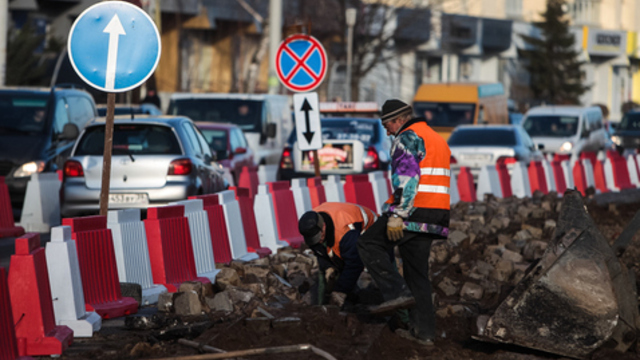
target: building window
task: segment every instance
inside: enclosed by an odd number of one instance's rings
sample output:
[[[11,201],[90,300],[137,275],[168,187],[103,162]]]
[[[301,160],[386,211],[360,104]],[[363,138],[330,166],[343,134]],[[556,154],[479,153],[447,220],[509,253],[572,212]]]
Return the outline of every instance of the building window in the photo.
[[[522,0],[506,0],[505,7],[506,14],[505,14],[507,18],[514,19],[520,19],[523,17]]]
[[[568,4],[568,11],[575,25],[594,25],[598,23],[598,17],[600,4],[600,0],[576,0],[572,3]]]

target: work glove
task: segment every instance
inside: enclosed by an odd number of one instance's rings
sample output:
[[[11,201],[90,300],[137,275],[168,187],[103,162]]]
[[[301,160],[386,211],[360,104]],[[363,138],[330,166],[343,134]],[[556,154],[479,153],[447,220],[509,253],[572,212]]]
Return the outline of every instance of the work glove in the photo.
[[[387,236],[389,240],[394,242],[398,241],[403,238],[404,234],[403,233],[404,223],[402,217],[390,216],[387,222]]]
[[[337,277],[337,272],[335,268],[333,267],[329,267],[325,272],[325,278],[327,282],[328,282],[334,279],[333,278]]]
[[[330,298],[330,303],[331,305],[335,305],[341,308],[344,304],[347,294],[340,292],[335,291],[331,293]]]

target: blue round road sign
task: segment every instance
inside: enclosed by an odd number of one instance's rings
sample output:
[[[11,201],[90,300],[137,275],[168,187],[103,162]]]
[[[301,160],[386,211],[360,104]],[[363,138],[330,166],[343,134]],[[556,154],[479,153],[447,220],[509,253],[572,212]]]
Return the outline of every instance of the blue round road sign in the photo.
[[[137,87],[146,81],[156,68],[160,57],[161,43],[158,31],[152,20],[142,9],[124,1],[106,1],[95,4],[84,11],[73,24],[68,38],[68,53],[72,65],[81,78],[90,85],[100,90],[108,92],[124,92]]]
[[[313,90],[322,82],[326,74],[327,66],[327,58],[325,50],[320,42],[310,35],[298,34],[289,37],[281,43],[276,54],[276,67],[278,78],[288,89],[298,92],[304,92]]]

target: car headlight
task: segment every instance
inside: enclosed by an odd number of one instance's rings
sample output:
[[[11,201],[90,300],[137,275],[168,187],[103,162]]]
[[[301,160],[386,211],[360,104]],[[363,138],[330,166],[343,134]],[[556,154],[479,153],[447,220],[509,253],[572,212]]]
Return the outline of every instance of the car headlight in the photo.
[[[611,135],[611,139],[613,143],[619,146],[621,145],[621,138],[618,136],[614,136],[616,135],[612,136]]]
[[[561,151],[570,152],[572,150],[573,144],[570,142],[567,142],[563,143],[560,149]]]
[[[35,161],[26,163],[21,166],[14,172],[13,176],[17,178],[22,177],[26,177],[30,176],[35,173],[39,173],[43,171],[45,167],[45,161]]]

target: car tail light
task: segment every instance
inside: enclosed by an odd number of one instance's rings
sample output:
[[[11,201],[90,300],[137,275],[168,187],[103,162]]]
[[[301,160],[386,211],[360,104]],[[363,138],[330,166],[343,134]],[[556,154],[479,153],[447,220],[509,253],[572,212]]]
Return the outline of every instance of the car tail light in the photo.
[[[364,162],[364,169],[378,169],[380,168],[380,164],[378,152],[376,151],[375,147],[371,146],[368,149]]]
[[[497,164],[500,165],[507,165],[516,163],[519,160],[515,157],[509,156],[503,156],[497,159]]]
[[[452,154],[450,157],[450,164],[457,164],[457,160]]]
[[[83,168],[80,162],[73,160],[68,160],[64,165],[64,177],[80,177],[84,176],[84,173]]]
[[[282,153],[280,164],[280,169],[291,169],[293,168],[292,149],[288,147],[285,147]]]
[[[192,162],[188,159],[178,159],[171,162],[169,166],[168,175],[186,175],[190,174],[193,168]]]

